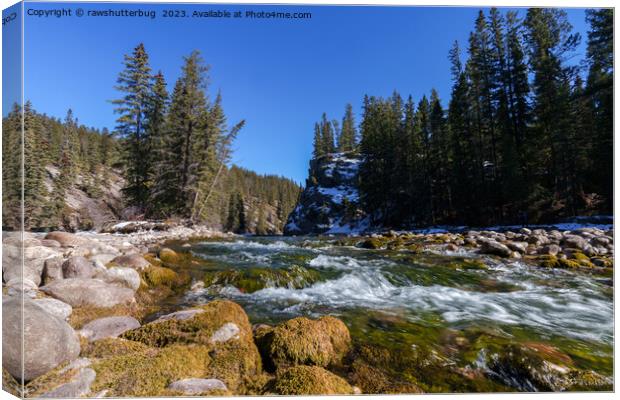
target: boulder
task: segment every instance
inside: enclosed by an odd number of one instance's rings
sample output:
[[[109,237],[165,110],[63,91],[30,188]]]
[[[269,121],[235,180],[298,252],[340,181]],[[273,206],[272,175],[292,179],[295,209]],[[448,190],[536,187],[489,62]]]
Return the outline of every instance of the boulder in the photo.
[[[140,327],[140,323],[135,318],[127,316],[114,316],[110,317],[106,317],[97,319],[90,322],[83,326],[79,333],[90,341],[94,341],[105,338],[114,338],[129,330],[135,329]]]
[[[134,302],[134,291],[130,289],[116,286],[97,279],[71,278],[52,282],[48,285],[44,286],[40,290],[51,296],[69,304],[74,307],[90,306],[95,307],[111,307],[118,304],[124,304]]]
[[[48,247],[55,248],[60,248],[61,246],[61,245],[58,241],[54,240],[47,239],[43,239],[42,241],[41,239],[41,245]]]
[[[24,248],[23,259],[22,257],[21,248],[17,246],[7,246],[3,245],[2,263],[3,275],[3,280],[6,282],[14,278],[21,278],[28,279],[35,283],[37,286],[41,284],[41,278],[45,261],[50,258],[56,257],[61,253],[43,246],[28,247]],[[22,267],[22,259],[23,261],[23,270]]]
[[[141,280],[138,272],[134,269],[123,267],[112,267],[107,269],[101,268],[95,272],[95,277],[108,283],[115,284],[129,288],[135,291],[140,287]]]
[[[565,247],[576,248],[581,250],[585,250],[588,246],[589,245],[587,240],[581,236],[568,234],[570,235],[565,235],[562,241],[562,243]]]
[[[81,256],[73,256],[66,260],[62,265],[63,275],[64,279],[71,278],[90,278],[94,276],[95,270],[92,263],[85,258]]]
[[[90,260],[94,263],[99,263],[104,266],[111,262],[117,255],[115,254],[105,253],[101,253],[103,254],[97,254],[90,257]]]
[[[114,258],[111,262],[112,263],[119,266],[124,267],[132,268],[138,270],[143,270],[147,268],[151,265],[142,255],[136,253],[132,254],[122,255]]]
[[[56,280],[60,280],[64,278],[63,273],[63,268],[64,259],[61,257],[56,257],[45,260],[43,269],[42,274],[42,283],[45,285],[50,283]]]
[[[3,366],[8,372],[19,380],[23,379],[28,381],[46,373],[65,361],[71,361],[77,358],[80,352],[80,343],[72,328],[64,321],[54,316],[29,299],[24,299],[23,304],[18,297],[3,301],[2,325],[3,337]],[[22,354],[22,344],[26,352]],[[22,371],[22,361],[24,367]]]
[[[556,256],[561,250],[560,246],[559,246],[555,244],[550,244],[543,247],[539,250],[538,249],[538,254],[545,255],[549,255]]]
[[[295,318],[285,322],[272,329],[264,329],[256,334],[256,341],[259,349],[266,359],[266,368],[278,369],[301,364],[325,367],[339,364],[351,347],[351,339],[349,331],[345,324],[338,319],[330,316],[324,316],[317,320],[313,320],[303,317]]]
[[[169,248],[162,248],[159,252],[158,256],[161,261],[165,263],[172,264],[177,264],[179,261],[179,255],[173,250]]]
[[[506,244],[507,247],[512,250],[516,252],[518,252],[522,254],[526,253],[528,245],[526,242],[510,241],[509,240]]]
[[[196,395],[204,393],[208,393],[214,391],[227,391],[228,389],[222,380],[215,379],[187,378],[173,382],[168,387],[169,390],[182,393],[186,395]]]
[[[51,298],[40,298],[32,300],[33,302],[44,309],[49,313],[53,315],[62,320],[67,320],[72,313],[73,309],[70,305],[59,300]]]
[[[510,249],[505,245],[500,243],[493,240],[484,240],[481,244],[480,252],[484,254],[489,254],[496,255],[502,257],[510,257],[512,253]]]
[[[54,231],[56,232],[51,232],[46,235],[44,239],[53,240],[59,243],[63,247],[74,247],[83,246],[89,244],[90,240],[76,235],[71,233],[66,232]]]

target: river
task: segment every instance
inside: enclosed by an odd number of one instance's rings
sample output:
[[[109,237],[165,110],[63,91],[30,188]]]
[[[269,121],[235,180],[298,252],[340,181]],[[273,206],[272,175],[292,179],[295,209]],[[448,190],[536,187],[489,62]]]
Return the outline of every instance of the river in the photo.
[[[613,361],[613,290],[609,279],[574,271],[534,267],[518,260],[505,260],[462,250],[455,252],[424,252],[418,255],[407,251],[370,250],[339,244],[333,239],[302,237],[239,237],[233,239],[191,243],[191,247],[177,243],[176,250],[191,252],[197,261],[190,271],[195,281],[207,280],[204,288],[198,287],[174,299],[169,308],[178,308],[204,303],[217,298],[227,298],[242,305],[253,323],[275,323],[298,316],[316,317],[328,314],[341,318],[349,328],[354,341],[385,346],[393,350],[422,346],[452,363],[463,366],[480,365],[480,354],[492,350],[496,344],[526,343],[549,346],[569,356],[574,367],[611,377]]]

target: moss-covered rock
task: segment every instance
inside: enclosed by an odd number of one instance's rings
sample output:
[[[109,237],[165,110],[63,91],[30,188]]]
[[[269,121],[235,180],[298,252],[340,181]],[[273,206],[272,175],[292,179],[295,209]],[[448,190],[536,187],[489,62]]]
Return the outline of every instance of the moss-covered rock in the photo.
[[[80,354],[83,357],[100,359],[105,358],[131,354],[144,351],[148,349],[148,346],[142,343],[121,338],[105,338],[84,345]]]
[[[358,243],[358,247],[366,249],[380,249],[384,247],[389,240],[383,237],[371,237]]]
[[[190,318],[183,319],[171,318],[152,322],[144,325],[139,328],[122,333],[121,337],[131,340],[138,341],[150,346],[162,347],[177,343],[192,343],[210,345],[213,334],[224,325],[228,323],[234,323],[239,329],[239,341],[252,341],[251,325],[246,314],[242,308],[234,302],[223,300],[216,300],[198,308],[201,312],[196,313]]]
[[[69,324],[75,329],[79,329],[87,323],[96,319],[111,316],[130,316],[140,320],[144,315],[145,311],[139,303],[131,303],[129,304],[121,304],[111,307],[106,308],[86,306],[73,308],[72,313],[69,318]]]
[[[206,286],[217,285],[231,285],[245,293],[251,293],[269,287],[285,287],[293,289],[298,289],[307,287],[320,280],[319,272],[296,265],[294,265],[286,269],[258,268],[245,269],[241,270],[211,271],[205,274],[204,281]]]
[[[274,389],[277,394],[284,395],[324,395],[347,394],[353,394],[353,388],[342,378],[320,367],[314,366],[294,366],[277,375],[274,385]]]
[[[180,273],[178,273],[169,268],[152,265],[145,269],[142,274],[144,281],[150,286],[167,286],[171,288],[178,288],[186,285],[191,282],[191,278],[188,273],[184,271]]]
[[[180,258],[178,253],[171,249],[166,247],[165,247],[160,250],[159,251],[158,256],[161,261],[166,264],[177,264],[180,262]]]
[[[315,365],[324,367],[339,364],[350,349],[351,341],[349,330],[343,322],[336,318],[328,316],[324,316],[317,320],[312,320],[304,317],[300,317],[284,322],[273,329],[265,332],[259,337],[258,341],[262,354],[266,355],[269,362],[267,365],[271,368],[284,368],[296,365]]]

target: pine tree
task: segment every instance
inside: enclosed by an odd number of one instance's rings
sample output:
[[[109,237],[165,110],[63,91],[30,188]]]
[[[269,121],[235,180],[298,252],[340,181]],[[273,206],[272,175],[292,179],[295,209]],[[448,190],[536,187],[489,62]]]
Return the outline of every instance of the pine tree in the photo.
[[[338,152],[347,152],[355,150],[357,143],[357,135],[353,113],[352,105],[350,103],[345,106],[345,114],[342,120],[342,127],[338,142]]]
[[[313,159],[317,159],[325,155],[322,135],[321,134],[321,129],[319,124],[315,123],[314,131],[313,150]]]
[[[607,212],[611,212],[613,208],[613,63],[614,56],[613,51],[613,9],[590,10],[586,10],[586,19],[590,26],[587,43],[587,56],[588,72],[586,92],[590,100],[591,107],[594,111],[595,125],[593,141],[595,145],[591,148],[591,158],[593,162],[590,176],[596,187],[592,188],[598,191],[605,197]]]
[[[148,124],[147,115],[152,85],[150,72],[149,59],[143,44],[139,44],[134,50],[132,55],[126,55],[124,63],[125,68],[119,75],[116,89],[126,94],[121,98],[112,102],[118,107],[114,110],[121,116],[117,119],[118,124],[116,130],[121,139],[123,152],[123,162],[126,185],[123,190],[129,204],[143,209],[146,205],[149,193],[149,182],[151,166],[149,162],[149,146],[150,140],[146,128]]]
[[[335,152],[334,132],[332,124],[328,119],[326,113],[323,113],[321,122],[320,124],[321,142],[323,149],[323,154],[330,154]]]

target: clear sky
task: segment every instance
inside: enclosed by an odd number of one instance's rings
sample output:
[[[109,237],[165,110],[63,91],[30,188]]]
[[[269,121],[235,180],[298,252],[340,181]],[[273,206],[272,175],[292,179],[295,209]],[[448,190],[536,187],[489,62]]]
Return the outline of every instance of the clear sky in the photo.
[[[150,56],[152,68],[163,72],[171,89],[180,72],[182,57],[197,49],[201,51],[207,63],[211,65],[209,93],[212,99],[218,90],[222,91],[225,110],[231,123],[244,119],[247,123],[235,144],[234,162],[258,172],[283,175],[301,182],[305,181],[312,145],[313,125],[325,110],[331,118],[341,119],[346,102],[351,102],[358,117],[364,94],[386,96],[396,89],[404,96],[412,93],[416,101],[436,87],[445,105],[449,98],[451,83],[447,54],[455,38],[466,47],[467,38],[478,12],[477,8],[291,6],[176,5],[62,4],[26,3],[25,9],[48,10],[64,7],[73,10],[73,17],[49,17],[25,16],[25,95],[39,112],[62,118],[70,107],[82,123],[89,126],[113,129],[116,117],[109,101],[120,96],[113,88],[125,54],[142,41]],[[312,19],[283,20],[236,18],[162,18],[164,9],[195,11],[221,10],[311,12]],[[76,8],[91,10],[119,9],[157,11],[156,19],[140,17],[75,17]],[[584,9],[568,10],[570,22],[584,37],[587,30]],[[586,44],[584,39],[575,59],[584,58]],[[3,103],[3,115],[8,106]]]

